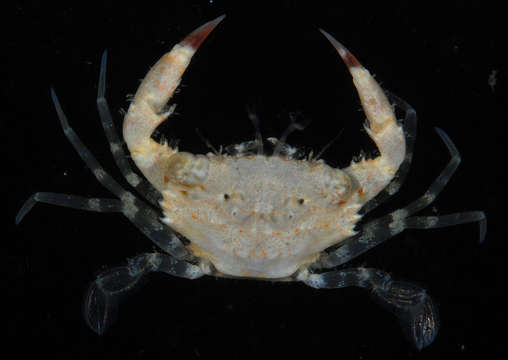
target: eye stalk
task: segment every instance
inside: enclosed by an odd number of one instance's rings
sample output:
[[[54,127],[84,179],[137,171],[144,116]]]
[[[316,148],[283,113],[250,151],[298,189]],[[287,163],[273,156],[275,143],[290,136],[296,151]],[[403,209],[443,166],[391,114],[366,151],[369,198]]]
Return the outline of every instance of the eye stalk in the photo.
[[[345,172],[339,169],[330,168],[327,172],[325,176],[323,176],[323,189],[326,193],[331,195],[332,203],[338,203],[349,198],[352,192],[353,185],[350,176]]]
[[[208,177],[209,161],[204,155],[195,155],[185,152],[180,152],[171,156],[168,162],[165,182],[169,181],[173,183],[188,186],[193,186],[204,183]]]

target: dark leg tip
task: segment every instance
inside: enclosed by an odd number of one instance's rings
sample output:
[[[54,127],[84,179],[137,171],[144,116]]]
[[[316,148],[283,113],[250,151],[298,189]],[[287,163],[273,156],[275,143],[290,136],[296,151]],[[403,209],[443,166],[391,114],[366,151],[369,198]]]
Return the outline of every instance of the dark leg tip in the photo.
[[[401,317],[401,326],[405,334],[418,350],[420,350],[432,344],[438,334],[439,326],[438,310],[433,300],[427,295],[425,295],[424,302],[414,309],[409,310],[407,315]]]
[[[439,315],[437,307],[435,303],[426,291],[415,285],[410,283],[398,281],[391,281],[385,288],[377,289],[374,293],[377,301],[397,316],[404,334],[415,346],[419,351],[430,345],[435,339],[438,333],[439,327]]]
[[[83,314],[86,324],[90,329],[99,335],[102,335],[118,317],[118,304],[115,302],[113,297],[106,294],[100,286],[100,279],[98,279],[91,283],[86,291],[83,303]]]
[[[119,266],[106,271],[99,275],[96,280],[90,284],[85,294],[83,305],[83,315],[89,328],[101,336],[115,321],[118,317],[120,302],[124,300],[130,294],[140,286],[142,273],[133,274],[131,270],[128,266]]]

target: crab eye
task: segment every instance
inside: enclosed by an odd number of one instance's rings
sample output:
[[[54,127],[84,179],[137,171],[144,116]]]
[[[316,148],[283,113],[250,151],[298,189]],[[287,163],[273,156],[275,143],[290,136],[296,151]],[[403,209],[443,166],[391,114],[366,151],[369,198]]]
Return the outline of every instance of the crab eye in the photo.
[[[303,205],[304,204],[304,200],[305,199],[301,198],[297,200],[298,202],[298,204]]]
[[[196,156],[186,152],[180,152],[171,156],[168,161],[167,168],[167,176],[168,180],[174,183],[191,186],[204,183],[208,176],[209,161],[205,156],[199,155]]]
[[[230,199],[230,195],[226,193],[224,195],[224,200],[226,201]]]
[[[344,199],[348,198],[351,193],[352,189],[352,181],[348,174],[343,171],[339,169],[334,169],[330,168],[324,177],[323,183],[323,187],[326,192],[327,193],[331,194],[333,199]]]

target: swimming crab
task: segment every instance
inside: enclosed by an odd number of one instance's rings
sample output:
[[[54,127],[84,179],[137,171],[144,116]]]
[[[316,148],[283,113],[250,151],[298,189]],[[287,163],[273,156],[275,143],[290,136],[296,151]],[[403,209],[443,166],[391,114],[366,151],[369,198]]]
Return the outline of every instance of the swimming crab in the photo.
[[[343,265],[405,229],[435,228],[479,221],[481,241],[486,235],[486,217],[482,211],[465,212],[441,216],[412,216],[418,211],[432,203],[459,165],[461,155],[443,130],[436,128],[436,132],[448,148],[451,159],[440,175],[423,195],[405,207],[357,227],[360,218],[398,191],[407,173],[411,161],[416,129],[416,113],[412,107],[396,96],[383,91],[371,75],[348,50],[324,30],[319,30],[334,47],[349,69],[367,118],[365,129],[379,150],[379,156],[354,162],[344,169],[333,168],[315,157],[305,156],[285,142],[287,133],[279,139],[269,138],[273,151],[267,155],[255,116],[250,114],[256,126],[256,140],[229,146],[218,152],[199,155],[179,151],[165,141],[157,142],[151,137],[158,126],[170,116],[175,107],[167,105],[192,57],[203,41],[225,16],[221,16],[197,28],[160,59],[144,78],[124,118],[123,137],[132,159],[145,178],[134,173],[115,129],[105,96],[106,51],[102,58],[97,103],[99,114],[115,160],[126,180],[144,199],[126,190],[105,171],[70,126],[53,89],[51,95],[65,135],[99,182],[119,199],[91,199],[55,193],[38,192],[26,201],[16,218],[18,224],[36,202],[40,202],[98,212],[121,212],[161,250],[138,255],[123,265],[104,271],[91,284],[85,293],[84,314],[88,326],[101,335],[117,316],[117,300],[136,287],[142,277],[150,272],[161,272],[192,280],[207,275],[221,277],[253,278],[277,281],[300,281],[314,288],[341,288],[353,286],[367,289],[374,298],[397,316],[406,335],[419,350],[432,343],[438,331],[439,323],[436,305],[424,289],[411,283],[395,280],[381,270],[363,267],[349,268]],[[398,122],[389,100],[405,112],[405,118]]]

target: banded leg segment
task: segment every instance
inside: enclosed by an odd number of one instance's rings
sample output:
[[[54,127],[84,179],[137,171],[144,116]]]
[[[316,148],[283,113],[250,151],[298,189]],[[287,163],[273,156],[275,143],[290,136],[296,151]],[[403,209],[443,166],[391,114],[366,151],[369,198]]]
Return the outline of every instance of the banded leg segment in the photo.
[[[460,154],[451,140],[443,130],[436,128],[437,133],[445,143],[451,155],[451,159],[445,168],[423,195],[405,207],[362,225],[360,233],[344,241],[340,247],[329,254],[325,255],[319,260],[322,267],[330,268],[343,264],[360,255],[406,229],[415,228],[435,228],[473,222],[479,222],[480,230],[480,242],[483,242],[486,235],[486,215],[480,211],[459,213],[442,216],[418,217],[409,217],[413,214],[431,204],[443,189],[450,179],[460,163]]]
[[[52,88],[51,91],[51,96],[55,106],[56,111],[65,135],[83,161],[92,172],[96,178],[102,185],[119,198],[126,192],[120,184],[105,171],[94,156],[82,142],[73,129],[69,125],[67,117],[63,111],[55,92]]]
[[[176,232],[167,225],[161,222],[159,213],[130,193],[127,193],[122,199],[123,204],[122,213],[144,234],[160,249],[177,259],[183,259],[188,257],[188,252]]]
[[[82,210],[100,212],[122,212],[122,201],[114,199],[87,198],[73,195],[45,192],[37,192],[27,200],[19,211],[16,217],[16,226],[20,223],[24,217],[33,207],[38,202]]]
[[[361,233],[345,240],[342,246],[332,252],[327,254],[323,254],[316,264],[315,268],[333,268],[346,263],[366,252],[407,229],[431,229],[445,227],[474,222],[478,222],[480,229],[479,233],[480,243],[484,241],[487,223],[485,214],[481,211],[473,211],[450,214],[441,216],[422,216],[403,218],[398,218],[397,214],[393,214],[381,221],[375,220],[362,226]]]
[[[122,213],[144,234],[156,245],[162,250],[179,259],[185,258],[188,254],[178,235],[170,228],[159,221],[159,214],[151,208],[136,198],[128,192],[125,193],[121,200],[113,199],[86,198],[81,196],[44,192],[38,192],[31,196],[23,205],[16,217],[16,226],[20,223],[25,216],[33,207],[38,202],[82,210],[100,212],[118,212]]]
[[[401,126],[397,124],[396,118],[392,108],[381,88],[370,74],[348,50],[327,32],[320,30],[335,48],[347,66],[352,76],[354,84],[357,89],[364,111],[368,120],[368,125],[364,129],[375,143],[380,153],[377,158],[353,163],[344,170],[352,176],[358,182],[359,190],[352,200],[361,203],[365,203],[374,197],[391,182],[405,157],[405,143],[404,132]]]
[[[118,309],[119,303],[140,286],[144,276],[151,272],[161,272],[182,278],[193,279],[203,276],[204,274],[200,267],[186,262],[177,260],[167,255],[159,253],[146,253],[129,260],[127,265],[113,268],[100,274],[95,281],[91,283],[86,292],[83,307],[83,312],[87,325],[95,332],[100,335],[115,321],[118,315]]]
[[[121,172],[130,185],[136,189],[138,193],[142,195],[145,199],[158,208],[161,197],[158,191],[148,182],[136,174],[133,170],[124,151],[122,142],[117,134],[105,95],[106,83],[107,50],[103,52],[101,63],[98,88],[97,105],[98,110],[105,133],[109,143],[111,152],[116,163]]]
[[[182,41],[173,47],[171,51],[163,56],[148,73],[139,87],[125,117],[123,127],[123,136],[131,154],[132,158],[142,173],[157,190],[161,191],[164,187],[166,171],[165,167],[170,156],[178,151],[164,144],[159,144],[151,139],[152,132],[171,114],[173,108],[163,110],[179,84],[180,80],[192,57],[205,39],[224,17],[224,15],[207,23],[195,30]]]
[[[410,283],[392,280],[388,274],[374,268],[353,268],[317,274],[303,274],[298,278],[308,285],[315,288],[330,288],[358,287],[370,290],[375,300],[394,314],[398,319],[405,336],[420,350],[428,346],[434,341],[439,329],[439,320],[437,307],[424,289]]]
[[[121,200],[101,200],[106,204],[105,211],[116,211],[120,203],[120,211],[140,230],[154,243],[160,248],[179,260],[189,255],[185,247],[172,229],[159,221],[160,215],[147,204],[139,200],[133,195],[127,191],[106,172],[70,126],[53,89],[50,90],[60,122],[66,136],[76,151],[101,184],[117,196]],[[27,200],[16,217],[16,221],[18,224],[37,201],[86,210],[104,211],[104,209],[98,210],[92,209],[95,199],[87,199],[77,196],[48,193],[37,193]]]

